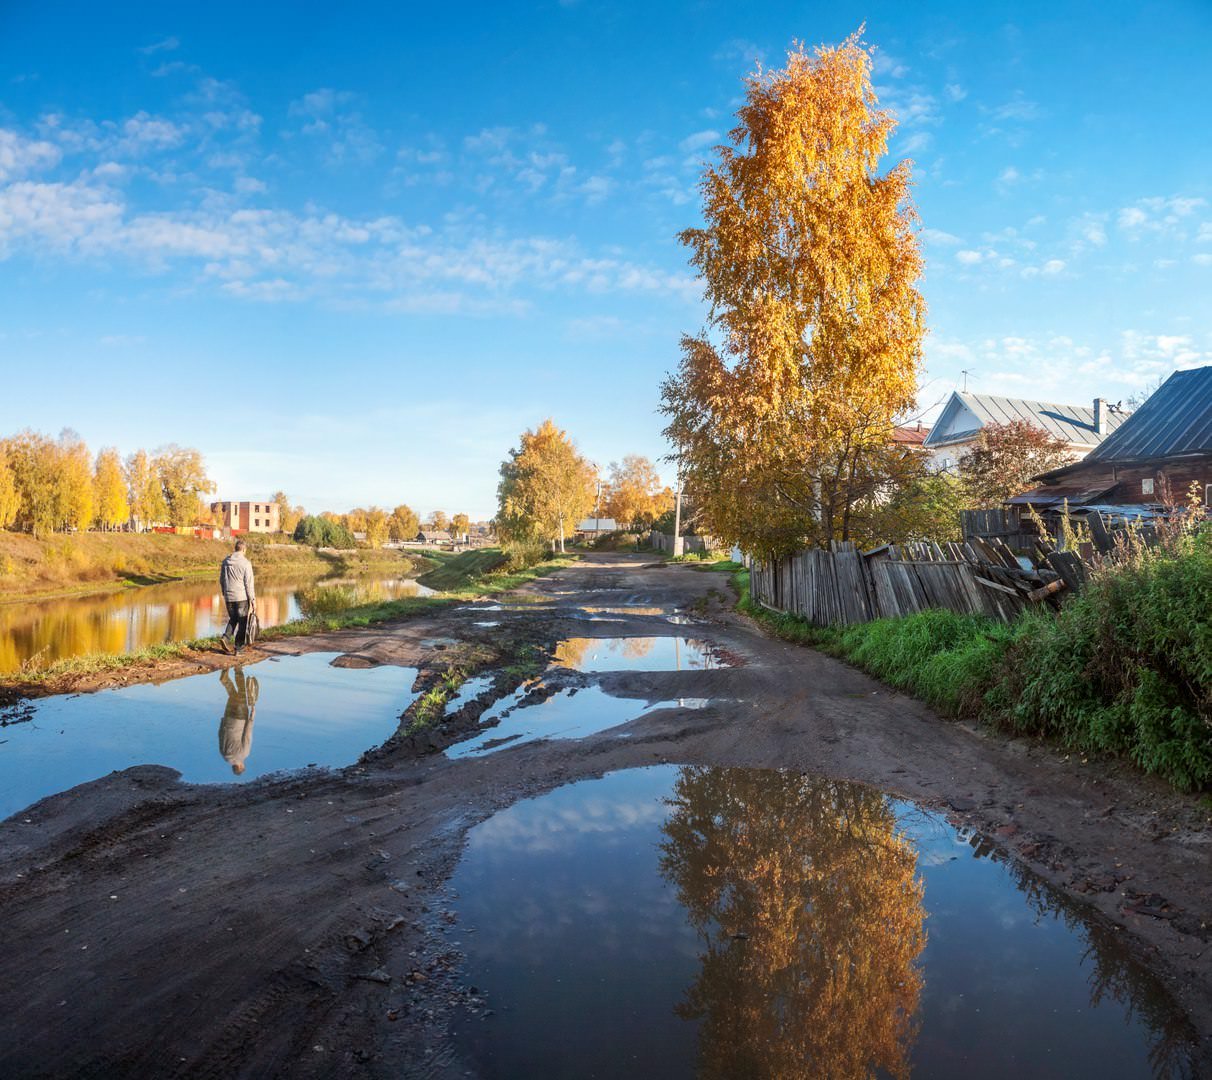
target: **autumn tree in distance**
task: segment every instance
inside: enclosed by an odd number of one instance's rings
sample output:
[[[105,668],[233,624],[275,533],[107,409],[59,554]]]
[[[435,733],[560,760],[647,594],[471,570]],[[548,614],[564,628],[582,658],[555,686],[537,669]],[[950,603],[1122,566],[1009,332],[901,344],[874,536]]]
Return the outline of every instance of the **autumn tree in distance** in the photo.
[[[522,432],[518,447],[501,466],[501,478],[498,489],[498,534],[503,543],[522,546],[548,543],[563,552],[565,540],[573,535],[577,522],[592,510],[596,496],[596,470],[578,451],[568,435],[547,418],[535,430]]]
[[[703,280],[709,312],[707,329],[683,339],[680,369],[662,385],[662,409],[685,483],[695,491],[712,534],[761,557],[775,557],[808,544],[851,537],[854,506],[872,496],[871,458],[887,446],[895,418],[913,406],[924,331],[924,303],[916,287],[922,266],[909,196],[911,163],[903,161],[882,175],[877,170],[896,120],[878,107],[870,76],[872,51],[856,34],[839,46],[789,52],[786,68],[749,77],[738,123],[702,181],[704,227],[687,229],[680,236]]]

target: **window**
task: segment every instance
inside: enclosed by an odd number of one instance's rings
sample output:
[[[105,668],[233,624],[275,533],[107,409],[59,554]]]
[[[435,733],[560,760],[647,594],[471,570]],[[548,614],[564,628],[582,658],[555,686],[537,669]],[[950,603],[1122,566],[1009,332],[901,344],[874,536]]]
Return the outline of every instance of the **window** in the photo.
[[[1141,480],[1141,493],[1145,495],[1150,495],[1154,493],[1154,480],[1151,478],[1146,478]]]

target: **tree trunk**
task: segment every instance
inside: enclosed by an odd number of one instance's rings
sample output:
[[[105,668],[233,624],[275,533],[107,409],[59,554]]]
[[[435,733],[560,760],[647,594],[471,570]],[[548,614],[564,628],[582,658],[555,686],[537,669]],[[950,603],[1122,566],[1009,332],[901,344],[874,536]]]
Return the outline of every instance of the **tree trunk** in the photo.
[[[563,523],[564,521],[562,512],[559,516],[559,550],[561,554],[565,554],[564,529]]]

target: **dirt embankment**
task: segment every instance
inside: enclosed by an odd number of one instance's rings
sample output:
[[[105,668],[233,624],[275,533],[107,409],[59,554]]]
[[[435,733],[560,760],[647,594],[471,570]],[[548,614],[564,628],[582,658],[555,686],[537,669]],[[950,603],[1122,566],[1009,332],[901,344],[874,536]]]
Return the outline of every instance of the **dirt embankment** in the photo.
[[[728,669],[616,672],[600,677],[610,694],[647,701],[707,698],[704,709],[660,708],[603,735],[517,746],[482,758],[451,760],[430,752],[470,722],[466,714],[424,739],[397,739],[347,770],[230,786],[191,787],[156,766],[130,770],[47,800],[0,824],[0,914],[6,977],[0,985],[0,1073],[7,1075],[464,1075],[447,1033],[451,1012],[472,993],[458,978],[459,958],[444,936],[443,888],[472,825],[517,800],[580,778],[656,762],[789,768],[871,784],[947,813],[1054,886],[1089,919],[1101,921],[1168,986],[1202,1036],[1199,1067],[1212,1076],[1212,911],[1212,814],[1200,800],[1178,795],[1123,768],[1065,758],[1048,748],[944,722],[920,704],[823,655],[767,638],[730,610],[720,577],[611,555],[596,555],[525,590],[526,603],[446,609],[406,623],[291,640],[289,649],[340,650],[355,664],[394,663],[420,667],[423,681],[445,666],[449,637],[493,650],[506,667],[567,637],[688,633],[664,616],[692,610],[706,620],[692,631],[738,661]]]

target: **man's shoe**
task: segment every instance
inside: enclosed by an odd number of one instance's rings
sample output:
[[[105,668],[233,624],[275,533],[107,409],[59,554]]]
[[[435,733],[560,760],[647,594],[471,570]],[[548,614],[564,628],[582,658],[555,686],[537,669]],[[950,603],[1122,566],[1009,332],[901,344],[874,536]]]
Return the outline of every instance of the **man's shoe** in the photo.
[[[233,649],[231,641],[226,634],[221,634],[219,640],[222,648],[225,653],[229,655],[233,655]]]

